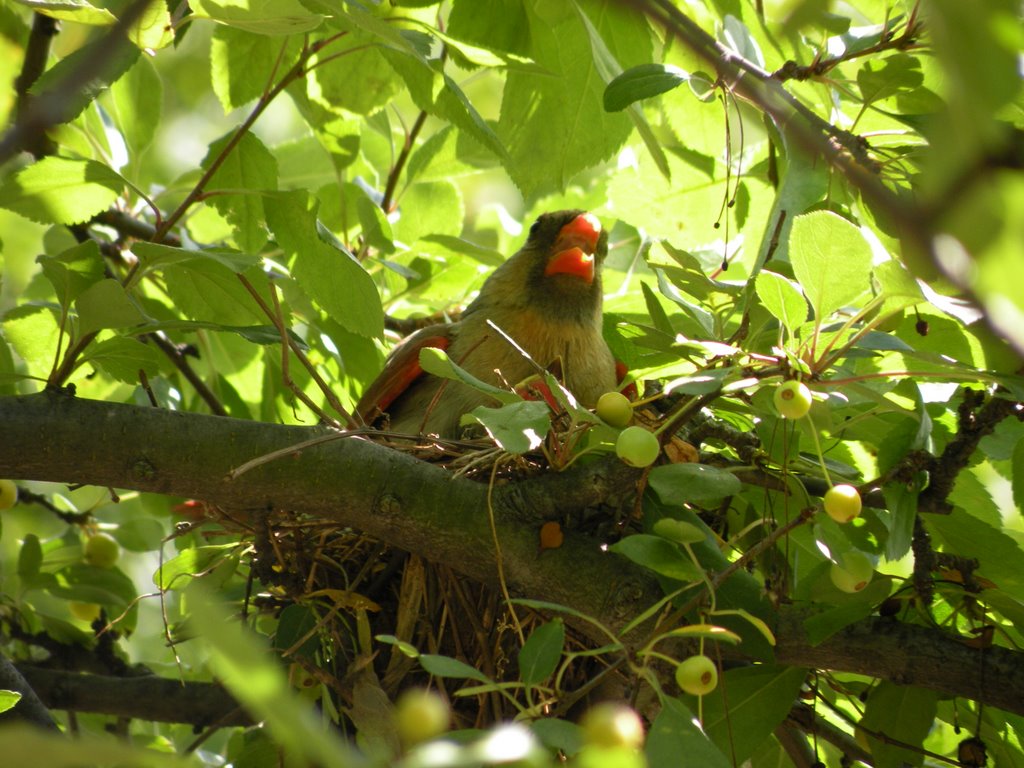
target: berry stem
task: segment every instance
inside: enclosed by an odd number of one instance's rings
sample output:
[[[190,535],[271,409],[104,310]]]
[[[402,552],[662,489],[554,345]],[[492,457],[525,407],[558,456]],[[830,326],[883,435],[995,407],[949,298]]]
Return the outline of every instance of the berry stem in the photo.
[[[816,450],[819,461],[825,480],[830,488],[833,486],[823,455],[817,429],[812,419],[808,419],[811,433],[814,440]]]

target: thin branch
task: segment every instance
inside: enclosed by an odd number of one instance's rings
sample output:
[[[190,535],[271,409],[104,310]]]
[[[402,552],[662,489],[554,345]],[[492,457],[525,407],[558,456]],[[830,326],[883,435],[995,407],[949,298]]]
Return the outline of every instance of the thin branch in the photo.
[[[991,397],[976,413],[974,409],[983,397],[966,389],[964,402],[958,410],[958,430],[956,436],[947,443],[941,455],[937,459],[931,473],[929,486],[921,493],[920,503],[939,510],[952,511],[952,506],[947,500],[960,472],[967,464],[982,438],[992,433],[999,423],[1011,415],[1024,422],[1024,406],[1020,403],[998,396]]]
[[[59,32],[59,23],[55,18],[35,12],[21,72],[15,81],[16,103],[15,113],[18,121],[24,120],[33,98],[28,91],[45,70],[52,40]],[[55,144],[43,130],[27,138],[24,149],[37,157],[52,154],[55,149]]]
[[[282,77],[280,81],[262,95],[248,116],[237,129],[194,186],[179,205],[157,228],[152,238],[153,242],[161,242],[170,229],[180,220],[192,205],[200,199],[206,186],[233,150],[274,99],[292,83],[305,75],[306,65],[310,58],[324,48],[347,34],[343,32],[316,42],[304,49],[299,59]]]
[[[287,329],[282,316],[275,288],[271,286],[272,296],[275,308],[271,309],[266,303],[252,284],[244,275],[240,274],[236,276],[280,334],[282,349],[282,373],[286,386],[314,413],[325,422],[340,429],[341,425],[329,416],[298,387],[290,377],[288,370],[288,351],[291,350],[314,380],[332,407],[344,420],[349,429],[358,429],[363,427],[344,407],[333,391],[312,364]]]
[[[789,79],[804,80],[824,75],[842,63],[861,57],[873,55],[891,50],[911,50],[917,46],[925,24],[917,18],[918,7],[916,3],[902,34],[897,37],[892,29],[884,31],[879,42],[870,46],[825,59],[817,58],[809,65],[801,66],[791,60],[784,63],[779,69],[772,73],[772,77],[782,82]]]
[[[427,111],[421,111],[407,135],[401,151],[388,177],[385,190],[381,204],[381,207],[385,214],[391,212],[393,199],[398,181],[414,146],[417,137],[426,121]]]
[[[219,399],[189,363],[179,346],[167,339],[161,331],[143,335],[142,340],[152,342],[171,362],[192,386],[214,415],[226,416],[229,414]]]

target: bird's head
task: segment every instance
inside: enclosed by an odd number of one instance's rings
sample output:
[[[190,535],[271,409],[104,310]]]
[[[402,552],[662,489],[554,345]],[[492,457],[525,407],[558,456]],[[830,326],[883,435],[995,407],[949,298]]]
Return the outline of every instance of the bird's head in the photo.
[[[591,323],[599,316],[602,298],[600,269],[607,252],[607,235],[596,216],[581,210],[568,210],[542,214],[531,227],[526,243],[488,279],[473,307],[499,306],[531,308],[553,318]]]

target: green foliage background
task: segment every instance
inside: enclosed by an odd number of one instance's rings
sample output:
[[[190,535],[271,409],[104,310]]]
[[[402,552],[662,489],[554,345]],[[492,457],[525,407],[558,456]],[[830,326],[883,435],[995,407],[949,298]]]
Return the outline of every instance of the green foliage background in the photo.
[[[285,424],[314,424],[320,412],[341,424],[408,320],[456,311],[524,237],[521,228],[543,211],[580,207],[597,213],[612,234],[605,274],[606,339],[634,374],[684,398],[675,414],[685,437],[706,423],[704,466],[664,465],[651,474],[642,532],[614,545],[619,554],[656,573],[679,607],[710,572],[719,572],[806,508],[816,510],[828,481],[857,484],[869,502],[859,522],[841,529],[819,511],[749,563],[750,573],[714,591],[717,602],[689,605],[689,618],[740,631],[740,654],[764,662],[771,654],[755,615],[771,624],[775,600],[817,606],[806,632],[818,642],[871,615],[889,598],[900,620],[1019,651],[1024,640],[1024,437],[1020,351],[1024,348],[1024,157],[1019,6],[1011,0],[756,1],[468,0],[372,3],[283,0],[141,4],[19,0],[0,7],[0,119],[5,124],[0,189],[0,395],[14,396],[73,384],[79,397]],[[10,467],[24,503],[2,516],[2,648],[11,659],[29,658],[27,634],[94,649],[98,640],[68,609],[68,600],[98,603],[132,635],[120,652],[168,677],[222,681],[269,729],[222,731],[188,760],[263,766],[279,746],[294,760],[343,765],[396,758],[324,692],[322,716],[362,732],[361,753],[333,742],[285,692],[281,676],[250,637],[220,631],[218,614],[184,585],[203,582],[237,608],[247,595],[246,541],[170,535],[177,499],[39,483]],[[520,686],[508,695],[537,738],[588,765],[671,764],[683,750],[707,763],[802,764],[778,730],[802,690],[814,689],[818,715],[847,741],[815,742],[821,759],[837,766],[844,751],[881,766],[954,758],[963,730],[984,740],[995,765],[1024,766],[1024,715],[893,679],[767,663],[725,670],[728,698],[693,699],[657,682],[652,658],[632,659],[659,702],[643,755],[580,751],[576,727],[540,716],[539,700],[567,695],[551,679],[567,650],[560,622],[542,624],[522,649]],[[831,562],[855,547],[876,562],[875,580],[863,593],[844,596],[827,579]],[[776,383],[802,377],[816,394],[809,418],[780,420],[770,400]],[[82,537],[98,528],[111,532],[126,551],[118,569],[102,570],[81,562]],[[135,722],[130,731],[137,744],[180,753],[192,739],[186,726]],[[36,12],[61,23],[43,67],[33,73],[29,42]],[[163,647],[163,618],[177,632],[205,610],[203,641]],[[685,544],[651,530],[664,517],[691,522],[701,534]],[[440,679],[479,680],[452,660],[421,657],[422,666]],[[353,650],[371,652],[366,614],[350,606]],[[285,378],[278,316],[307,365],[292,355]],[[165,603],[134,598],[151,592],[160,549]],[[489,736],[450,760],[483,761]],[[925,533],[940,556],[930,574],[920,555]],[[99,734],[104,718],[84,714],[77,727]],[[745,452],[735,433],[759,437],[758,450]],[[118,18],[132,43],[120,45],[110,31]],[[281,626],[268,617],[255,627],[272,638]],[[510,409],[499,426],[523,432]],[[964,581],[963,557],[979,560]],[[936,594],[921,592],[922,567]],[[64,764],[57,751],[36,765]],[[689,722],[699,711],[707,737]]]

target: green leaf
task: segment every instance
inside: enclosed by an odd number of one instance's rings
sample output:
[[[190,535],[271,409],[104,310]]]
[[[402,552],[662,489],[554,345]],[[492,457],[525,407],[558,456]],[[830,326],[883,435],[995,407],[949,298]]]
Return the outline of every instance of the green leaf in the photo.
[[[266,639],[251,632],[224,608],[214,603],[204,591],[196,589],[190,592],[189,605],[196,627],[200,629],[204,648],[209,654],[209,663],[216,678],[246,710],[265,721],[275,740],[300,763],[321,765],[325,768],[347,768],[364,764],[352,748],[332,731],[323,728],[310,707],[289,686],[278,659],[267,651]]]
[[[413,243],[426,236],[433,235],[449,236],[456,240],[463,227],[465,211],[459,187],[450,181],[417,182],[408,187],[400,197],[400,219],[392,225],[395,239],[405,243]]]
[[[829,211],[817,211],[796,217],[792,227],[789,243],[789,255],[796,276],[815,311],[815,322],[819,324],[835,311],[850,303],[867,290],[872,258],[870,246],[856,227],[848,221]]]
[[[649,476],[649,485],[656,492],[663,503],[676,505],[689,502],[713,501],[740,493],[742,484],[734,474],[716,467],[695,463],[677,463],[654,467]]]
[[[217,25],[214,30],[211,45],[211,79],[214,91],[226,113],[260,96],[268,87],[281,51],[281,41],[267,36],[224,25]]]
[[[6,712],[16,706],[22,697],[22,694],[14,691],[4,689],[0,689],[0,713]]]
[[[299,0],[193,0],[190,4],[195,18],[209,18],[224,24],[255,33],[267,35],[285,35],[300,34],[314,30],[322,24],[323,16],[311,12],[305,8]]]
[[[706,536],[704,531],[696,526],[681,520],[677,520],[669,517],[664,517],[654,522],[652,528],[653,534],[677,543],[692,544],[705,541]]]
[[[29,375],[42,378],[51,369],[60,333],[57,318],[57,309],[32,304],[15,308],[6,313],[2,321],[3,335],[25,363]]]
[[[364,239],[371,246],[384,253],[392,254],[396,250],[390,224],[381,208],[366,195],[362,194],[356,200],[356,208]]]
[[[792,707],[807,676],[807,671],[797,667],[760,665],[728,670],[721,676],[720,685],[726,688],[724,695],[715,694],[704,698],[704,727],[710,738],[725,753],[733,755],[737,765],[751,757],[786,717]]]
[[[79,332],[82,336],[105,328],[123,328],[137,325],[145,321],[144,316],[125,291],[122,285],[116,280],[108,278],[90,286],[76,299],[75,304],[79,318]]]
[[[876,611],[879,604],[889,596],[892,586],[888,579],[874,579],[863,590],[852,594],[843,594],[841,602],[805,619],[804,626],[808,640],[812,646],[816,646],[846,627],[869,616]],[[827,581],[825,574],[829,566],[825,565],[818,575],[823,580]],[[834,588],[829,581],[829,587]]]
[[[38,536],[33,533],[25,534],[18,556],[17,567],[18,576],[24,581],[31,582],[38,574],[43,558],[42,550]]]
[[[154,51],[169,46],[175,39],[175,29],[168,6],[164,3],[154,2],[148,4],[140,16],[127,30],[127,38],[141,50]]]
[[[633,127],[627,115],[605,112],[603,104],[604,80],[598,71],[585,25],[568,4],[554,3],[527,4],[533,59],[554,76],[545,78],[513,71],[507,74],[497,132],[509,149],[509,174],[526,197],[564,189],[576,174],[611,157],[627,140]],[[588,15],[613,56],[625,67],[652,60],[651,31],[642,17],[612,1],[586,3]]]
[[[227,561],[238,562],[238,545],[233,544],[203,546],[185,549],[175,557],[165,563],[153,574],[153,582],[160,589],[184,590],[194,577],[211,570]]]
[[[609,83],[605,90],[603,102],[606,111],[619,111],[636,101],[656,96],[671,90],[688,81],[689,73],[672,65],[652,63],[637,66],[625,71]]]
[[[315,104],[331,114],[338,115],[341,110],[359,115],[370,115],[390,102],[401,90],[402,80],[388,64],[389,59],[381,50],[372,36],[357,30],[311,59],[310,65],[314,66],[318,60],[331,59],[328,64],[317,67],[308,73],[306,81],[306,96]],[[353,87],[353,83],[359,83],[360,87]]]
[[[468,679],[474,680],[484,683],[491,683],[490,679],[478,670],[459,660],[445,656],[433,654],[421,654],[418,658],[424,670],[433,675],[445,678]]]
[[[644,534],[635,534],[624,538],[609,547],[609,551],[625,556],[634,562],[668,578],[683,582],[698,581],[701,577],[701,571],[693,561],[680,550],[679,546],[659,536]]]
[[[207,249],[199,251],[140,241],[132,245],[132,252],[139,258],[140,268],[136,274],[145,274],[172,265],[185,264],[193,262],[219,264],[234,273],[241,274],[261,263],[258,256],[227,249]],[[135,285],[138,281],[137,277],[130,285]]]
[[[98,244],[93,240],[89,240],[63,252],[56,257],[43,255],[37,258],[43,273],[54,287],[58,299],[63,308],[69,309],[76,298],[89,287],[104,278],[104,266]]]
[[[504,256],[498,251],[480,246],[462,238],[439,234],[431,234],[422,238],[423,242],[434,243],[453,253],[465,255],[486,266],[495,267],[500,266],[505,260]]]
[[[797,284],[780,275],[762,269],[755,281],[755,290],[767,310],[782,323],[791,336],[795,334],[796,329],[806,321],[808,312],[807,303]]]
[[[623,73],[623,68],[609,49],[607,44],[577,0],[573,0],[574,7],[587,32],[591,47],[591,52],[596,69],[607,85]],[[648,122],[641,107],[636,104],[630,104],[624,108],[648,150],[651,158],[666,179],[670,178],[670,168],[660,140]],[[604,98],[608,98],[606,89]],[[607,101],[605,107],[607,112]]]
[[[420,56],[393,49],[387,49],[382,52],[391,66],[405,81],[409,94],[418,108],[452,123],[505,163],[509,161],[507,150],[492,127],[478,112],[455,81],[448,75],[433,67]]]
[[[77,22],[82,24],[106,26],[116,22],[116,18],[107,8],[99,8],[84,0],[14,0],[19,4],[27,7],[38,13],[60,20]]]
[[[77,77],[76,73],[87,63],[101,56],[107,61],[100,74],[72,92],[61,102],[59,118],[61,123],[73,120],[104,91],[130,69],[140,56],[139,48],[120,40],[112,42],[104,35],[89,42],[62,59],[40,76],[31,87],[30,92],[37,96],[47,93],[61,87],[67,79]]]
[[[876,768],[899,768],[905,765],[921,765],[923,756],[920,749],[934,722],[937,710],[938,692],[896,684],[884,680],[871,690],[867,700],[861,724],[869,732],[881,732],[891,736],[898,734],[898,740],[913,749],[905,749],[868,737],[871,752]]]
[[[72,224],[83,223],[108,207],[118,198],[124,186],[124,180],[106,165],[90,160],[75,160],[54,156],[50,156],[22,169],[6,179],[0,189],[0,207],[6,208],[37,222],[52,224]]]
[[[530,27],[524,3],[520,0],[456,0],[452,3],[448,32],[459,39],[468,41],[491,49],[525,55],[529,47]]]
[[[889,534],[886,543],[885,556],[890,561],[897,561],[909,552],[917,513],[917,503],[919,494],[917,489],[908,489],[906,483],[889,483],[882,488],[889,514],[883,520],[889,528]]]
[[[863,100],[868,103],[880,100],[904,91],[916,89],[922,85],[924,79],[919,59],[904,53],[897,53],[880,60],[868,59],[857,73],[857,82]]]
[[[230,326],[250,326],[267,320],[238,278],[236,272],[208,254],[196,254],[197,258],[177,264],[169,263],[163,268],[163,276],[167,290],[179,312],[191,319],[208,322],[217,322]],[[266,277],[254,270],[248,276],[258,289],[266,286]]]
[[[90,363],[119,381],[131,384],[139,383],[141,369],[151,378],[159,372],[160,356],[156,349],[133,338],[115,337],[89,346],[82,359],[83,363]]]
[[[149,57],[141,56],[128,71],[110,87],[110,113],[130,149],[136,155],[132,159],[137,166],[139,160],[138,155],[150,145],[161,119],[163,104],[163,83]]]
[[[561,658],[564,646],[565,636],[564,622],[560,619],[555,619],[535,629],[519,652],[519,666],[520,678],[526,686],[539,686],[553,674]]]
[[[235,241],[242,250],[255,254],[265,244],[267,237],[264,225],[264,212],[263,191],[275,191],[277,187],[277,162],[274,156],[252,132],[246,132],[238,143],[227,155],[207,185],[207,191],[224,190],[242,190],[241,193],[214,195],[208,201],[232,224],[235,234]],[[228,134],[212,143],[201,165],[205,169],[209,168],[215,159],[223,155],[233,134]]]
[[[137,617],[137,592],[131,579],[117,568],[102,568],[82,563],[74,563],[57,571],[55,584],[47,587],[46,591],[55,596],[67,600],[97,603],[107,608],[109,613],[118,616],[127,610],[121,627],[130,632],[134,627]]]
[[[726,758],[727,747],[725,753],[702,732],[692,712],[678,699],[663,697],[661,710],[650,728],[644,750],[650,764],[654,768],[680,765],[680,756],[685,755],[688,764],[705,768],[730,768],[736,763]]]
[[[520,455],[536,448],[542,444],[551,427],[550,409],[546,402],[521,400],[496,408],[481,406],[471,411],[471,416],[486,428],[488,433],[502,449],[514,454]]]
[[[278,619],[277,629],[273,638],[273,647],[280,652],[288,651],[299,656],[312,657],[319,648],[319,643],[316,631],[318,617],[310,605],[296,603],[288,606],[282,611]]]
[[[379,337],[383,331],[384,313],[376,287],[364,268],[349,254],[332,248],[318,236],[315,215],[317,206],[303,191],[274,195],[267,209],[267,220],[279,245],[294,258],[293,273],[302,288],[337,322],[351,332],[368,338]]]
[[[1013,499],[1018,509],[1024,510],[1024,436],[1016,442],[1014,447],[1011,462],[1011,476]]]
[[[419,358],[420,364],[424,371],[433,375],[455,381],[459,381],[479,391],[484,392],[492,396],[500,402],[506,404],[521,402],[522,398],[517,394],[483,382],[467,372],[452,361],[443,350],[432,347],[425,347],[420,350]]]
[[[977,575],[995,582],[999,588],[1012,594],[1024,595],[1024,570],[1019,566],[1024,560],[1024,547],[1018,541],[974,514],[975,510],[962,510],[958,507],[953,515],[926,515],[926,526],[943,550],[965,557],[977,559],[980,564]]]

